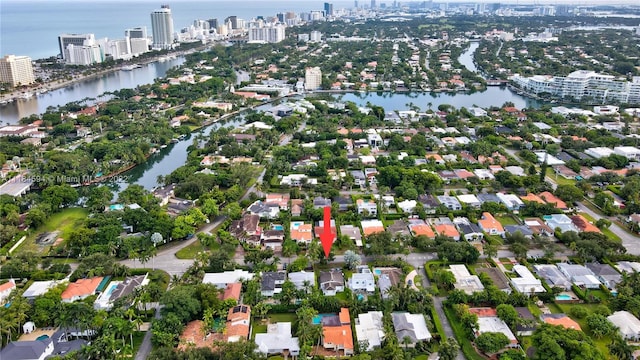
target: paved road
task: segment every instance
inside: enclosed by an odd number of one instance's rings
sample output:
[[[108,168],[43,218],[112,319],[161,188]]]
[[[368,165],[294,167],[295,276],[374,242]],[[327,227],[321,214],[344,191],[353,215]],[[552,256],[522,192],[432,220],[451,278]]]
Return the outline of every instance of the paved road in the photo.
[[[135,356],[135,360],[146,360],[150,353],[152,349],[151,338],[152,334],[150,326],[145,335],[138,351]],[[155,318],[158,319],[160,318],[160,308],[156,308]]]
[[[622,241],[623,246],[627,249],[627,253],[635,255],[640,255],[640,237],[632,235],[622,228],[616,223],[612,221],[612,225],[608,228],[619,237]],[[585,213],[593,217],[596,221],[601,218],[605,218],[610,219],[607,217],[603,217],[601,214],[597,213],[581,203],[578,203],[577,207],[580,211]]]
[[[175,255],[176,252],[192,244],[193,242],[198,241],[197,236],[195,236],[189,240],[177,241],[172,243],[160,249],[155,256],[147,263],[143,265],[138,260],[132,259],[127,259],[120,262],[129,267],[133,268],[150,267],[163,270],[172,275],[176,275],[181,276],[193,263],[193,259],[178,259]],[[201,228],[197,233],[209,233],[214,229],[225,221],[227,217],[221,214],[208,224]]]

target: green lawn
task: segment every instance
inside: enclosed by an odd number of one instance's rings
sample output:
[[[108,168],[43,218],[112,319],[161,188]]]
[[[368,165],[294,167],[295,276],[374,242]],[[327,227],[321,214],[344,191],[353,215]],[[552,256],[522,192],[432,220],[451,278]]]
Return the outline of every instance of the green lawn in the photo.
[[[572,180],[564,178],[565,177],[558,175],[556,178],[556,174],[552,168],[547,168],[546,175],[546,177],[552,180],[558,184],[559,185],[575,185],[576,181],[577,180]]]
[[[456,338],[464,355],[466,359],[471,360],[484,360],[484,357],[477,353],[473,347],[470,341],[466,336],[462,324],[458,320],[456,315],[453,309],[446,307],[444,307],[445,314],[448,319],[453,330]]]
[[[48,251],[49,247],[42,247],[35,243],[37,236],[45,232],[60,231],[59,237],[67,240],[70,234],[88,215],[88,211],[82,208],[69,208],[61,211],[50,216],[48,220],[34,231],[30,232],[27,238],[17,250],[17,252],[33,251],[38,252],[44,252]]]
[[[252,326],[251,339],[255,339],[255,334],[260,333],[267,333],[267,328],[269,323],[273,324],[279,322],[288,322],[295,323],[296,319],[295,313],[278,313],[276,314],[268,314],[266,318],[262,320],[258,318],[254,318],[252,322]]]
[[[216,250],[220,248],[220,244],[218,242],[214,242],[210,246],[206,247],[202,245],[200,241],[196,241],[184,248],[176,252],[175,255],[178,259],[195,259],[198,253],[206,251]]]
[[[505,225],[518,225],[517,221],[511,216],[500,216],[498,217],[495,218],[504,226]]]
[[[584,332],[591,337],[594,342],[596,346],[605,356],[605,358],[610,358],[608,346],[611,342],[611,337],[609,336],[599,339],[594,338],[589,329],[586,323],[586,319],[571,318],[578,323]],[[586,308],[591,312],[600,304],[555,304],[555,307],[565,314],[569,313],[571,308],[577,306],[581,307]]]

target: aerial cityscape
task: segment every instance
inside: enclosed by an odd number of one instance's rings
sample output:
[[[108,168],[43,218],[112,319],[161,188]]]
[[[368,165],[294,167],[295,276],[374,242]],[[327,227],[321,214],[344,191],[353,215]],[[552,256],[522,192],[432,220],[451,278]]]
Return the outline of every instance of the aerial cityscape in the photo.
[[[287,1],[233,1],[6,0],[0,11],[0,360],[223,359],[496,360],[637,359],[640,355],[640,6],[636,1],[403,1],[395,0]]]

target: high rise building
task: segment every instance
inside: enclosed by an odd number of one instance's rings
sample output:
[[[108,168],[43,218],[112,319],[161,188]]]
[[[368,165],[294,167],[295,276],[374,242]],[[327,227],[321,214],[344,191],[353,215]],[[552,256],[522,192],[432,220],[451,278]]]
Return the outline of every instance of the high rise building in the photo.
[[[285,14],[281,12],[279,13],[277,13],[276,16],[279,22],[284,23],[285,23]]]
[[[7,55],[3,58],[0,58],[0,82],[8,83],[13,87],[32,84],[35,80],[31,58],[24,56]]]
[[[238,29],[238,17],[236,16],[230,16],[225,19],[225,23],[231,22],[231,28],[234,29]]]
[[[171,48],[174,38],[174,25],[171,11],[168,5],[162,5],[161,9],[155,10],[151,13],[151,17],[153,41],[153,48],[164,49]]]
[[[371,0],[371,4],[370,2],[371,6],[370,4],[371,9],[375,9],[377,7],[376,4],[376,0]]]
[[[218,25],[218,21],[219,20],[211,18],[213,19],[208,19],[207,21],[209,24],[209,28],[212,29],[217,29]]]
[[[270,23],[265,24],[263,21],[250,22],[248,41],[254,42],[277,43],[283,41],[285,37],[285,25],[277,23],[278,24]]]
[[[102,63],[104,60],[104,53],[100,46],[93,41],[86,40],[84,44],[79,46],[72,44],[68,45],[65,51],[65,63],[73,65],[89,65],[97,63]]]
[[[310,36],[310,37],[309,41],[314,42],[321,42],[322,33],[319,31],[311,31]]]
[[[359,3],[358,0],[354,0],[354,8],[358,9],[357,8],[359,7]]]
[[[137,27],[128,29],[125,30],[125,37],[127,37],[131,39],[147,39],[148,37],[146,25],[141,27]]]
[[[95,41],[95,34],[70,34],[64,33],[66,34],[62,34],[58,37],[60,56],[65,60],[67,60],[65,56],[65,51],[69,45],[74,44],[72,45],[80,46],[84,45],[86,40],[91,41]]]
[[[322,83],[322,73],[319,67],[307,67],[305,70],[305,89],[308,91],[312,90],[316,90],[320,88]]]
[[[325,2],[324,4],[324,8],[325,16],[333,16],[333,5],[334,4]]]

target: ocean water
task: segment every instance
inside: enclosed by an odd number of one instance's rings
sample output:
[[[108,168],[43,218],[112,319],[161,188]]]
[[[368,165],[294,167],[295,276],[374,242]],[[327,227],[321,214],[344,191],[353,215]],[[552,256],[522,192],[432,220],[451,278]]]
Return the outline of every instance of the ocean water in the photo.
[[[234,15],[246,20],[259,16],[273,16],[280,12],[293,11],[297,13],[323,9],[323,0],[258,0],[240,1],[218,0],[176,0],[170,1],[154,0],[0,0],[0,57],[7,54],[26,55],[34,59],[44,58],[59,54],[57,38],[60,33],[94,33],[97,38],[123,38],[125,29],[138,26],[146,26],[150,36],[151,28],[150,12],[166,3],[171,7],[176,31],[193,24],[193,20],[217,18],[220,23],[228,16]],[[354,1],[332,1],[335,10],[352,7]]]

